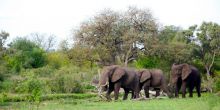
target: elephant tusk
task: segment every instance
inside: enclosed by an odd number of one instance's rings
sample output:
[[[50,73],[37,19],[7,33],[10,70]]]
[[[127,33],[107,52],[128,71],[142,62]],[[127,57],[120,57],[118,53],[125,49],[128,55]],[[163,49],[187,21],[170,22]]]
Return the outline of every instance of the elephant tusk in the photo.
[[[103,85],[99,85],[99,87],[102,87],[108,85],[108,82],[105,82],[107,83]]]

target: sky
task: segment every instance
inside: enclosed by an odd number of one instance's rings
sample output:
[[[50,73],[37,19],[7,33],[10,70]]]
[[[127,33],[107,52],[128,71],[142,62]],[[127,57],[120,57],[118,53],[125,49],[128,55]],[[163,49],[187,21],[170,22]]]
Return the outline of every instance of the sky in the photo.
[[[211,21],[220,24],[220,0],[0,0],[0,31],[3,30],[10,34],[10,40],[18,36],[25,36],[31,33],[36,32],[40,33],[53,34],[57,36],[58,41],[66,39],[71,39],[72,35],[72,30],[77,28],[82,22],[87,20],[99,12],[105,9],[111,9],[117,11],[123,11],[127,10],[129,6],[135,6],[143,9],[147,8],[151,10],[154,16],[160,24],[165,25],[171,25],[180,26],[186,28],[191,25],[196,24],[200,24],[204,21]]]

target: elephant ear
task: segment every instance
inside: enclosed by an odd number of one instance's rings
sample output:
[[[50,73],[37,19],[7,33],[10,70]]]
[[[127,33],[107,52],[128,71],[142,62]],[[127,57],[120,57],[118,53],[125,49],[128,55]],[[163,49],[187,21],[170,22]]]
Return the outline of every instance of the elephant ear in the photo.
[[[182,76],[181,74],[182,80],[185,80],[189,75],[192,71],[189,65],[187,64],[183,64],[182,71]]]
[[[140,80],[141,84],[142,83],[147,80],[151,78],[151,74],[149,70],[145,70],[144,72],[143,70]]]
[[[111,81],[114,82],[118,81],[120,78],[123,78],[121,77],[125,75],[125,70],[121,68],[116,68],[113,74],[112,73]]]

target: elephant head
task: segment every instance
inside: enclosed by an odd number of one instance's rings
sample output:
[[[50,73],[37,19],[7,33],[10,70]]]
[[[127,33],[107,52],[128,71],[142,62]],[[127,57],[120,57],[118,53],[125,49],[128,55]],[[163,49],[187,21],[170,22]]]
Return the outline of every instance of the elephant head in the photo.
[[[109,82],[113,83],[117,81],[123,76],[124,76],[125,73],[124,70],[117,65],[112,65],[114,66],[110,66],[104,67],[101,73],[101,76],[99,82],[99,86],[103,89],[101,90],[106,91],[108,87],[108,83],[111,83]]]
[[[170,83],[173,87],[177,82],[178,80],[182,80],[183,81],[189,76],[192,71],[190,67],[191,66],[185,63],[184,64],[180,64],[180,65],[173,64],[171,70]]]
[[[171,83],[173,84],[177,82],[178,78],[181,78],[181,80],[185,80],[190,74],[192,71],[190,67],[191,66],[187,64],[183,64],[177,65],[173,64],[171,71]]]

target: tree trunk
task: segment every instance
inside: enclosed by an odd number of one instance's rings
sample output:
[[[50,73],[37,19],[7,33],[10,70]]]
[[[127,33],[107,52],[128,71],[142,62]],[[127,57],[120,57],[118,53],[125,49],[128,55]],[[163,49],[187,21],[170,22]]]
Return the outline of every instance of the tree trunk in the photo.
[[[212,91],[213,81],[213,79],[211,77],[211,73],[210,72],[212,67],[214,63],[216,53],[214,51],[213,55],[212,60],[210,64],[206,64],[204,63],[206,71],[207,80],[208,82],[207,87],[208,85],[207,89],[212,93],[213,89]]]
[[[129,55],[131,52],[132,46],[130,46],[129,49],[126,54],[125,58],[124,62],[125,60],[124,65],[126,67],[127,67],[129,60]]]

